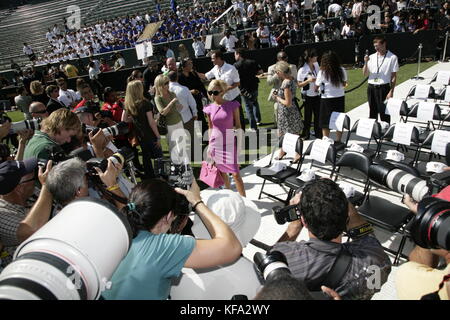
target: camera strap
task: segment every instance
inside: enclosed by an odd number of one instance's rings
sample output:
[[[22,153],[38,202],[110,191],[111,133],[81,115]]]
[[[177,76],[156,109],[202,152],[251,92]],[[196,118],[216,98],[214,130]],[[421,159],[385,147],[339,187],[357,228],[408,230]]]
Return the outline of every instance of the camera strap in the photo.
[[[325,279],[322,283],[322,285],[326,286],[334,290],[338,287],[338,285],[348,270],[352,261],[352,256],[345,247],[341,244],[341,249],[336,258],[332,266]]]

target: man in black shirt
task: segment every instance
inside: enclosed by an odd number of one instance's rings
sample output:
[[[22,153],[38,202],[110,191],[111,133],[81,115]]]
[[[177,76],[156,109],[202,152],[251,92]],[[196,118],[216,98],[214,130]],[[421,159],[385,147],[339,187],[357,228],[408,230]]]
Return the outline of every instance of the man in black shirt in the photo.
[[[299,28],[299,24],[297,23],[295,23],[293,29],[292,28],[289,32],[290,43],[291,45],[298,44],[303,42],[303,33],[301,29]]]
[[[252,130],[256,130],[258,125],[261,121],[261,117],[260,110],[258,102],[258,86],[259,80],[257,76],[258,75],[263,73],[261,66],[257,62],[253,60],[248,59],[244,59],[243,54],[244,50],[240,48],[235,51],[235,58],[237,62],[234,65],[238,71],[240,79],[240,88],[242,97],[244,98],[247,116],[250,121],[250,126]]]
[[[144,70],[143,74],[144,82],[144,96],[148,99],[150,99],[151,94],[150,96],[149,90],[153,87],[155,78],[160,74],[161,74],[159,66],[157,61],[152,60],[148,62],[148,67]]]

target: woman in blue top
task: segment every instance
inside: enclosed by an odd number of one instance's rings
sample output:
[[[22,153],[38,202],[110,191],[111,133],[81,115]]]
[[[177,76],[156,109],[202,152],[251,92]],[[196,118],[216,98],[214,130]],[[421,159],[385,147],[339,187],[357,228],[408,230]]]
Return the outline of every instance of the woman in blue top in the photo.
[[[201,200],[199,187],[194,180],[190,190],[174,189],[165,181],[158,179],[151,179],[136,186],[130,195],[130,203],[125,207],[125,211],[134,230],[135,237],[127,255],[116,270],[112,277],[112,288],[102,293],[105,299],[122,300],[126,299],[143,300],[160,300],[167,299],[170,293],[171,279],[180,275],[182,267],[195,268],[207,268],[233,262],[239,258],[242,248],[239,241],[231,230],[221,219],[208,209]],[[192,237],[175,234],[167,234],[174,220],[181,218],[180,201],[182,197],[186,198],[207,227],[212,236],[212,240],[197,240]]]

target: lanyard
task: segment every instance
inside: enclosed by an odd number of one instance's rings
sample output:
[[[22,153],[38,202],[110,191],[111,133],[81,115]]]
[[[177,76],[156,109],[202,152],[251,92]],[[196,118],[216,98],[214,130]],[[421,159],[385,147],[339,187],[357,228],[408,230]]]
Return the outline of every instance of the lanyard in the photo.
[[[378,53],[377,56],[377,77],[378,77],[380,69],[384,62],[388,52],[386,50],[386,52],[380,65],[378,65],[379,60],[378,57]]]
[[[316,74],[316,70],[314,65],[313,63],[313,67],[311,70],[311,66],[308,64],[310,71],[314,77],[315,75],[316,77],[317,72]]]

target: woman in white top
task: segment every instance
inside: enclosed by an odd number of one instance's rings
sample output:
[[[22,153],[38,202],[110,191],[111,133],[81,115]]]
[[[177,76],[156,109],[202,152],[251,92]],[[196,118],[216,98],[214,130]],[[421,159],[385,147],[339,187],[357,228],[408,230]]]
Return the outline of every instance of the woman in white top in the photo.
[[[320,117],[319,124],[322,129],[323,136],[329,137],[330,132],[329,123],[332,112],[345,112],[345,93],[344,89],[347,85],[347,75],[345,69],[341,67],[341,64],[339,58],[335,52],[331,51],[326,53],[322,57],[320,70],[317,76],[315,84],[315,90],[319,92],[321,96],[320,105]],[[336,131],[336,142],[341,142],[342,132]]]
[[[315,90],[314,83],[320,70],[317,60],[318,54],[315,48],[311,49],[306,49],[304,53],[300,58],[299,63],[299,70],[297,76],[297,84],[299,88],[302,88],[302,98],[304,102],[304,128],[301,136],[307,141],[310,137],[310,130],[312,117],[314,113],[314,133],[315,137],[321,139],[322,135],[321,129],[319,125],[320,103],[320,96]]]

